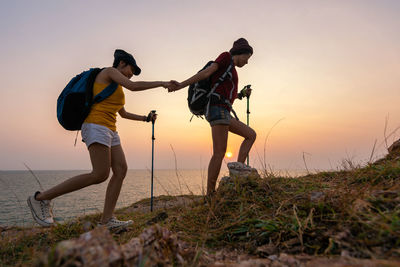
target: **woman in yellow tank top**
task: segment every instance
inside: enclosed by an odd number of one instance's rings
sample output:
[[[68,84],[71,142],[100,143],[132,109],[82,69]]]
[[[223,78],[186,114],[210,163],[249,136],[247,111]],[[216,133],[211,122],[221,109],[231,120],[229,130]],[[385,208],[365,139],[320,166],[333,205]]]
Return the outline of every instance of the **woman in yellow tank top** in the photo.
[[[95,104],[92,108],[90,113],[83,124],[81,130],[82,138],[88,148],[93,169],[91,173],[84,174],[73,177],[54,187],[43,192],[37,192],[28,198],[28,203],[35,221],[43,226],[50,226],[54,224],[53,216],[50,206],[50,200],[67,193],[75,191],[90,185],[101,183],[108,179],[111,168],[112,175],[107,188],[103,213],[100,224],[104,225],[111,230],[124,228],[132,224],[132,221],[121,221],[116,219],[113,215],[116,204],[127,170],[127,165],[125,157],[116,128],[116,118],[117,112],[123,118],[133,120],[149,122],[156,119],[156,115],[151,113],[147,115],[139,115],[127,112],[124,107],[125,102],[125,98],[122,86],[131,91],[140,91],[158,87],[170,88],[174,88],[178,85],[176,81],[164,82],[160,81],[148,82],[133,82],[129,79],[134,75],[139,75],[141,71],[132,55],[122,50],[117,49],[114,54],[114,60],[113,67],[104,68],[96,77],[93,89],[93,96],[102,91],[110,83],[115,82],[119,84],[118,88],[111,96],[99,103]]]

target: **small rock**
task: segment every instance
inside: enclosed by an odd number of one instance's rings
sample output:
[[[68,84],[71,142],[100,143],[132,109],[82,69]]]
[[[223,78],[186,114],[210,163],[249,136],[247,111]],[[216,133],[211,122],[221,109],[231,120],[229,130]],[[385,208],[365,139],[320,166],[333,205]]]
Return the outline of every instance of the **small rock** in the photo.
[[[108,230],[104,227],[97,227],[93,230],[82,234],[79,238],[63,241],[58,244],[53,252],[47,257],[51,262],[42,262],[42,266],[123,266],[140,266],[145,263],[145,266],[170,266],[174,265],[184,266],[188,265],[195,253],[194,249],[190,248],[183,242],[178,240],[176,236],[166,228],[156,225],[145,229],[137,238],[132,238],[129,242],[121,246],[116,243]]]
[[[268,256],[268,259],[272,260],[270,261],[274,261],[278,260],[278,256],[274,254],[275,255],[272,255]]]
[[[323,192],[314,191],[312,192],[311,193],[310,200],[314,202],[317,201],[318,201],[324,197],[325,193]]]
[[[400,149],[400,139],[396,141],[388,148],[388,152],[390,153],[394,153],[393,152]]]
[[[68,240],[60,242],[57,246],[52,257],[53,261],[48,264],[52,266],[60,266],[65,264],[66,262],[76,264],[73,266],[102,266],[107,265],[112,266],[120,264],[123,262],[122,254],[118,245],[113,239],[108,230],[104,227],[98,227],[92,231],[83,234],[77,239]]]

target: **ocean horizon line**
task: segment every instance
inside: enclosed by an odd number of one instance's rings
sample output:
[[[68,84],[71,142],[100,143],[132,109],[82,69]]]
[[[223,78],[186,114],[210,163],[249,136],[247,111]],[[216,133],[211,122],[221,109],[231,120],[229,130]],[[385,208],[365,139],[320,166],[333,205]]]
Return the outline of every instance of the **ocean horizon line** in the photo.
[[[33,171],[91,171],[91,169],[30,169],[32,170],[24,169],[8,169],[4,170],[0,170],[0,172],[10,172],[27,171],[27,172],[31,171],[35,172]],[[206,169],[194,168],[178,168],[177,170],[204,170]],[[137,169],[131,168],[133,169],[128,169],[129,172],[131,170],[136,171],[151,171],[151,169],[143,168],[145,169]],[[154,168],[154,170],[163,170],[174,171],[177,169],[173,168],[168,169],[166,168]]]

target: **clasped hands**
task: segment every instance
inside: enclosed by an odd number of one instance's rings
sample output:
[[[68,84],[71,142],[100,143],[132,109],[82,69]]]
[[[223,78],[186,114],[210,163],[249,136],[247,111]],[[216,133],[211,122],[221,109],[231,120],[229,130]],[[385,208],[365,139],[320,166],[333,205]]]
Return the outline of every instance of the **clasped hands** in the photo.
[[[168,89],[168,92],[173,92],[183,88],[182,84],[175,80],[170,80],[172,81],[167,82],[166,81],[164,85],[162,86],[167,89]]]

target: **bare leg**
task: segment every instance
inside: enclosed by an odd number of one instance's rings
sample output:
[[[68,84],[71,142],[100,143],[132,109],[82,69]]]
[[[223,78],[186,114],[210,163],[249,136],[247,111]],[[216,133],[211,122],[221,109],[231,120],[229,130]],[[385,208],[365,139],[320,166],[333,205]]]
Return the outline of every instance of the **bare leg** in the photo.
[[[213,153],[212,157],[211,157],[208,169],[207,191],[207,195],[211,195],[215,191],[215,187],[216,183],[220,170],[223,158],[224,158],[227,146],[228,133],[229,127],[228,125],[214,125],[212,127]]]
[[[104,145],[97,143],[95,143],[89,146],[89,152],[92,164],[93,170],[91,173],[84,174],[73,177],[37,195],[36,198],[38,200],[50,200],[62,195],[75,191],[93,184],[97,184],[103,182],[108,178],[110,169],[111,161],[111,157],[110,148]]]
[[[244,163],[247,157],[252,146],[256,139],[256,132],[251,128],[245,124],[239,121],[234,118],[232,118],[230,122],[229,129],[229,131],[245,138],[240,147],[240,148],[237,161],[240,162]]]
[[[112,216],[120,193],[123,181],[126,175],[127,171],[127,165],[124,153],[121,145],[111,147],[111,166],[113,174],[110,180],[107,188],[105,200],[104,209],[101,221],[102,223],[106,223]]]

